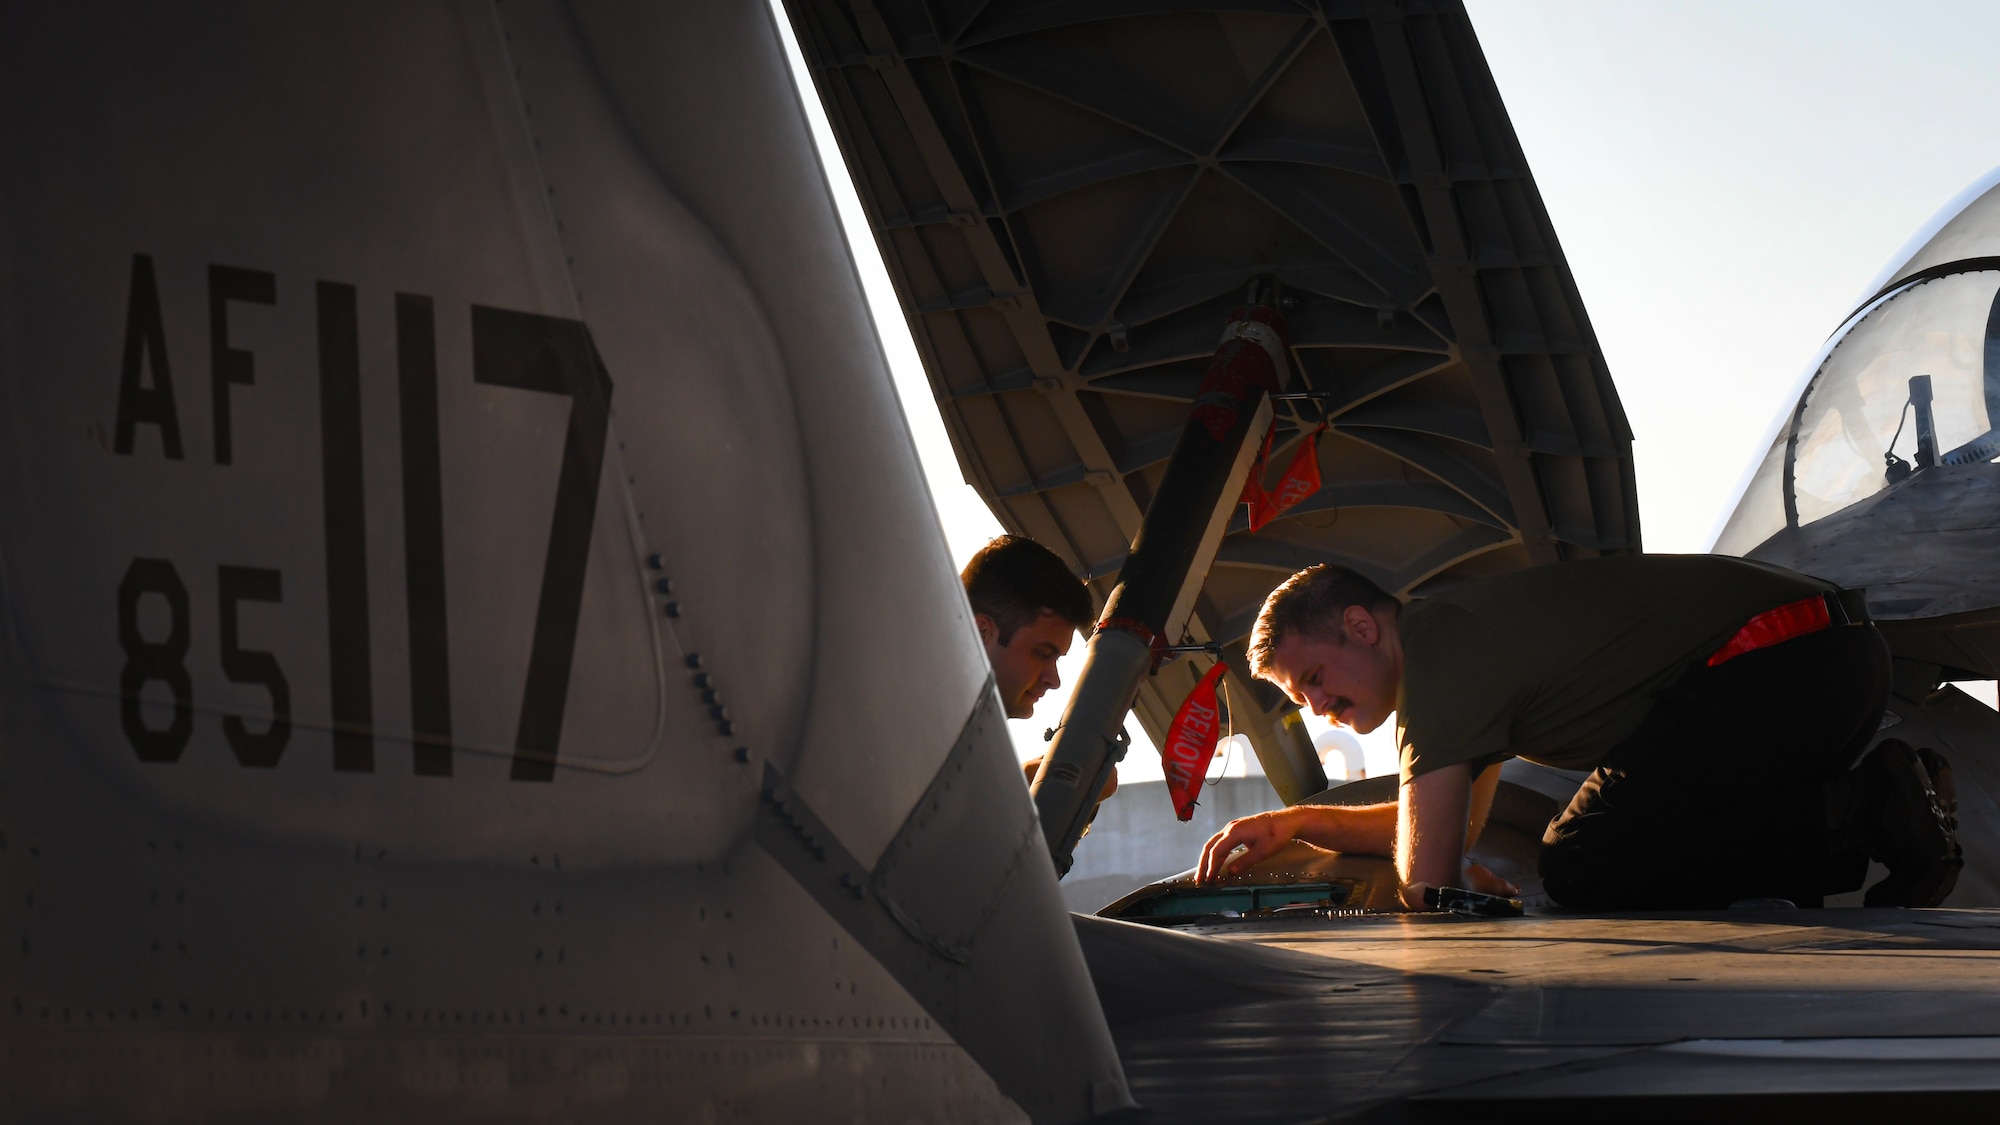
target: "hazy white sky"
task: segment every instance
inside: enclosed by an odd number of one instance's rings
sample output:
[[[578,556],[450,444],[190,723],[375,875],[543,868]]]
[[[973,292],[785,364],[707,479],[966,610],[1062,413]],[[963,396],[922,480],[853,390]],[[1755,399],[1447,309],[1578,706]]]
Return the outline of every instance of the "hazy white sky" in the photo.
[[[1571,0],[1474,0],[1468,6],[1633,424],[1645,545],[1652,551],[1704,551],[1814,352],[1904,242],[1943,204],[2000,161],[2000,75],[1991,49],[2000,34],[2000,5]]]
[[[1469,0],[1468,7],[1610,366],[1633,430],[1645,546],[1652,551],[1705,551],[1818,346],[1907,239],[1944,203],[2000,161],[2000,4],[1587,0]],[[951,550],[961,562],[1000,528],[961,477],[892,288],[808,83],[807,105]],[[1012,723],[1023,756],[1040,752],[1042,729],[1057,721],[1067,692],[1046,696],[1034,718]],[[1364,739],[1371,775],[1394,770],[1394,749],[1386,729]],[[1136,743],[1122,777],[1160,776],[1143,733],[1131,723]],[[1074,677],[1080,643],[1063,671]]]

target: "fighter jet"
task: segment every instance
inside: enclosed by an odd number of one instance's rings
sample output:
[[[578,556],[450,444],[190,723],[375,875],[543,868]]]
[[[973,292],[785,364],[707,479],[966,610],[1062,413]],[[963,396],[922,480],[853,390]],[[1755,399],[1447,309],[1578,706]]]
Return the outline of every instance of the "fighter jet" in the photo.
[[[1948,204],[1872,284],[1866,298],[1827,338],[1792,409],[1778,419],[1768,453],[1755,468],[1715,545],[1716,551],[1777,563],[1864,591],[1896,658],[1895,696],[1884,733],[1947,750],[1980,815],[1960,821],[1969,864],[1948,905],[2000,907],[1994,860],[2000,856],[2000,817],[1993,816],[2000,779],[2000,725],[1952,682],[2000,678],[2000,586],[1986,563],[2000,531],[2000,324],[2000,173],[1997,168]]]
[[[1101,724],[1132,702],[1156,725],[1212,654],[1238,661],[1244,609],[1301,560],[1350,559],[1409,597],[1494,569],[1639,548],[1627,434],[1580,302],[1465,15],[1456,5],[796,4],[790,12],[888,255],[970,475],[1009,525],[1048,540],[1180,657],[1150,677],[1106,644],[1092,713],[1059,741],[1032,798],[1020,776],[766,6],[447,0],[419,3],[9,6],[0,16],[0,613],[0,1101],[9,1120],[1285,1121],[1672,1091],[1682,1097],[1989,1088],[1988,921],[1964,911],[1483,920],[1368,912],[1383,884],[1361,867],[1252,879],[1194,915],[1158,887],[1138,921],[1068,915],[1056,879],[1082,825],[1071,797],[1118,749]],[[1265,693],[1234,708],[1288,797],[1324,787],[1292,716]],[[1310,442],[1326,487],[1253,533],[1236,509],[1246,480]],[[1223,425],[1199,384],[1220,349],[1274,381]]]

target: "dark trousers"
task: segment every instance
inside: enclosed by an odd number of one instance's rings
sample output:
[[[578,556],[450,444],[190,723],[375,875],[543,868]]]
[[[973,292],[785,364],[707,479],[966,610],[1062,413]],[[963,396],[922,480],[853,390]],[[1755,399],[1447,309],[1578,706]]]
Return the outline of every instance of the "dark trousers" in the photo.
[[[1639,728],[1612,749],[1545,833],[1539,866],[1548,896],[1562,906],[1590,910],[1713,909],[1747,898],[1784,898],[1802,906],[1821,906],[1823,896],[1857,888],[1866,876],[1867,856],[1836,851],[1826,819],[1826,784],[1854,765],[1879,727],[1890,684],[1890,651],[1878,632],[1870,626],[1835,627],[1742,655],[1718,667],[1694,667],[1661,696]]]

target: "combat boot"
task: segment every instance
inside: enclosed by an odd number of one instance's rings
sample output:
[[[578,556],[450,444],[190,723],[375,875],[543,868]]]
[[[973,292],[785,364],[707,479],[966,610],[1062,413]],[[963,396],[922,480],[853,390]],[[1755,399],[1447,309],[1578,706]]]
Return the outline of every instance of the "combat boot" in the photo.
[[[1859,823],[1871,858],[1887,866],[1889,875],[1865,892],[1864,905],[1926,907],[1938,905],[1951,893],[1964,861],[1957,835],[1955,790],[1948,763],[1934,750],[1919,751],[1899,739],[1886,739],[1854,771],[1855,790],[1865,795]]]

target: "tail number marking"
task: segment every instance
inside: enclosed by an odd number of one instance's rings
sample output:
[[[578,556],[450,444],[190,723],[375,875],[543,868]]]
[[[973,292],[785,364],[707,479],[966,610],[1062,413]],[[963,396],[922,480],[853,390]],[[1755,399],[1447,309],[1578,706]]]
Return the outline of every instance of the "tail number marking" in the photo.
[[[583,322],[476,305],[470,308],[475,383],[569,397],[571,403],[511,766],[514,780],[553,781],[570,682],[609,426],[612,382]],[[331,721],[335,770],[371,772],[374,764],[357,307],[355,287],[323,280],[316,285],[323,516],[325,528]],[[450,777],[452,752],[434,311],[429,297],[398,293],[395,299],[414,773]],[[189,596],[172,562],[140,557],[131,563],[118,590],[118,634],[126,659],[120,678],[121,726],[143,762],[177,763],[193,732]],[[223,735],[241,766],[274,767],[282,757],[292,726],[289,683],[273,653],[239,648],[238,607],[241,602],[282,602],[282,575],[276,570],[225,566],[218,567],[222,670],[231,682],[261,686],[270,697],[273,719],[261,732],[234,714],[223,716]],[[147,254],[134,256],[119,391],[116,453],[133,456],[138,425],[158,427],[162,455],[178,461],[182,451],[153,262]],[[276,305],[276,287],[271,274],[217,266],[208,271],[217,464],[231,464],[229,388],[255,384],[252,356],[228,343],[228,302]],[[139,622],[142,597],[163,598],[169,611],[166,638],[149,640]],[[173,715],[164,727],[149,726],[142,696],[152,682],[167,685]]]

